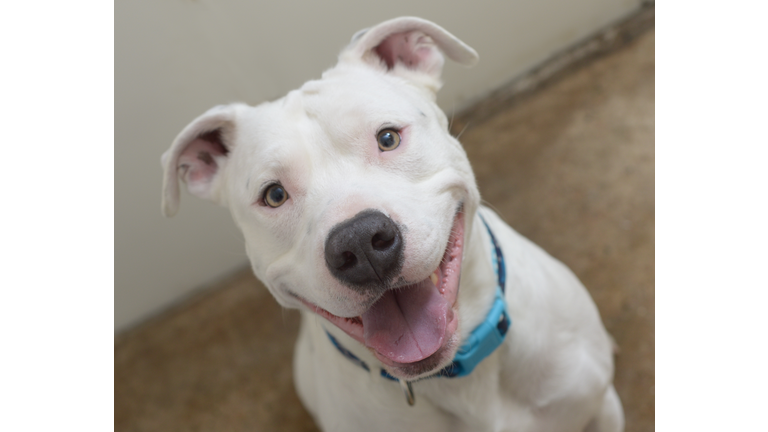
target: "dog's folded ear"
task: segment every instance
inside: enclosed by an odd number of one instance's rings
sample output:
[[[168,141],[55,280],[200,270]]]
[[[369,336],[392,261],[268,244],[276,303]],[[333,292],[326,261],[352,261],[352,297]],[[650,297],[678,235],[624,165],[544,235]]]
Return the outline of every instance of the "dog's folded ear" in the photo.
[[[161,161],[164,171],[162,206],[163,214],[168,217],[175,215],[178,209],[180,197],[179,178],[186,183],[189,192],[201,198],[212,200],[223,204],[220,194],[222,179],[222,172],[226,166],[233,136],[235,132],[235,125],[238,112],[247,106],[242,104],[232,104],[214,107],[190,123],[176,138],[171,146],[162,156]]]
[[[415,17],[402,17],[386,21],[368,29],[362,30],[354,35],[350,44],[341,54],[339,58],[340,62],[357,62],[361,60],[377,67],[382,67],[391,72],[409,77],[422,75],[432,80],[437,90],[440,85],[440,78],[444,61],[443,53],[449,58],[464,66],[473,66],[478,60],[478,55],[473,49],[441,27],[429,21]]]

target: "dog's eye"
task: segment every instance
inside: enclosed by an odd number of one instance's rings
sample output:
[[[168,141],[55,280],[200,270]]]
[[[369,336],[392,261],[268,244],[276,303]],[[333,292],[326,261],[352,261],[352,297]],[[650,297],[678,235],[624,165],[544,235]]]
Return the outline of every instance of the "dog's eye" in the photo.
[[[289,197],[287,193],[283,187],[279,184],[273,184],[267,188],[264,194],[263,200],[265,204],[271,207],[275,208],[281,206]]]
[[[389,151],[393,150],[399,146],[401,139],[399,134],[396,130],[392,129],[384,129],[378,133],[377,138],[379,148],[383,151]]]

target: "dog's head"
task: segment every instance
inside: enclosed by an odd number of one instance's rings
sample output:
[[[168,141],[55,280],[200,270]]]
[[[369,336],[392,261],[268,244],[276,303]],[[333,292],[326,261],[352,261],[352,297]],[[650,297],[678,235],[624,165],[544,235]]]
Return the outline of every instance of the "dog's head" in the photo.
[[[458,347],[459,306],[457,300],[465,231],[479,205],[479,196],[465,152],[449,132],[447,118],[434,102],[445,56],[469,66],[478,60],[475,52],[442,28],[419,18],[398,18],[357,33],[335,67],[278,100],[253,107],[241,104],[214,107],[185,128],[162,158],[165,171],[162,211],[170,217],[178,210],[180,177],[192,194],[228,206],[244,237],[252,268],[283,307],[311,309],[369,348],[394,376],[412,378],[432,372],[450,362]]]

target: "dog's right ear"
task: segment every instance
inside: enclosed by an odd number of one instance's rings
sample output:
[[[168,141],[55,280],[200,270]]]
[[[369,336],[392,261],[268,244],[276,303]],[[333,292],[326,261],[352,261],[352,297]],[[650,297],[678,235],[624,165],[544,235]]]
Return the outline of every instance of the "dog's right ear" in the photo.
[[[212,108],[185,127],[176,138],[171,146],[162,156],[161,161],[164,171],[162,206],[163,214],[168,217],[175,215],[178,209],[180,197],[179,179],[185,182],[190,193],[199,197],[221,203],[222,173],[227,165],[235,131],[237,115],[246,105],[240,104],[229,104]]]

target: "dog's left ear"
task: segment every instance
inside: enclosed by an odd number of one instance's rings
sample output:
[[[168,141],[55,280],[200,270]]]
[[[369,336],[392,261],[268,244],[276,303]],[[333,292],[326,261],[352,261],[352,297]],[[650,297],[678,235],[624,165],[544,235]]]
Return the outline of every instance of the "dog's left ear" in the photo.
[[[400,17],[379,24],[371,28],[360,31],[354,35],[350,44],[341,54],[339,58],[340,62],[357,62],[361,60],[375,67],[384,68],[392,73],[419,80],[427,79],[425,83],[437,91],[441,85],[440,78],[444,61],[443,53],[453,60],[465,66],[472,66],[478,62],[478,54],[470,47],[438,25],[424,19],[413,17]]]

